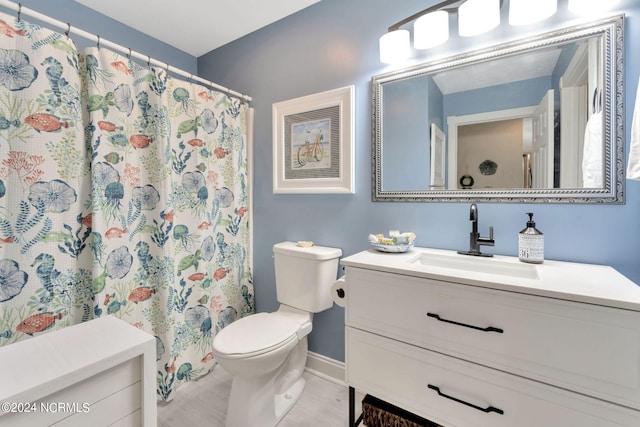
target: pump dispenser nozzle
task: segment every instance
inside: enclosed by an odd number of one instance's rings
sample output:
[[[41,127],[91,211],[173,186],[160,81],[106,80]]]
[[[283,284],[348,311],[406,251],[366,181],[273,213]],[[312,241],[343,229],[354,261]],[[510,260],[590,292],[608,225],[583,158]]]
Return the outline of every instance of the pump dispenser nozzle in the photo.
[[[533,220],[533,216],[534,214],[530,212],[526,214],[529,215],[529,221],[527,223],[527,227],[535,227],[535,222]]]

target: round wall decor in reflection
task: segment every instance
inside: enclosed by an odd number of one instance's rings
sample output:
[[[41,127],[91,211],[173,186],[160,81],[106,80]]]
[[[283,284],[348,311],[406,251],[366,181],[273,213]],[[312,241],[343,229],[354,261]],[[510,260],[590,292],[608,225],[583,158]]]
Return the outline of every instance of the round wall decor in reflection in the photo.
[[[479,169],[482,175],[494,175],[496,172],[498,167],[497,163],[491,160],[485,160],[479,165]]]

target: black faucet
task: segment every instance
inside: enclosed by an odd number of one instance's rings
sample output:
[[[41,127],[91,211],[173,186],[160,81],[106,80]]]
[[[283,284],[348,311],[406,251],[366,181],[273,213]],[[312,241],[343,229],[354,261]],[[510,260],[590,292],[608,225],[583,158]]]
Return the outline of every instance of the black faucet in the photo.
[[[494,246],[495,242],[493,238],[493,227],[489,227],[489,238],[481,237],[478,231],[478,210],[476,204],[472,203],[470,207],[470,220],[472,223],[472,230],[470,234],[470,249],[467,251],[458,251],[459,254],[489,257],[493,256],[493,254],[485,254],[480,252],[480,246],[484,245],[487,246]]]

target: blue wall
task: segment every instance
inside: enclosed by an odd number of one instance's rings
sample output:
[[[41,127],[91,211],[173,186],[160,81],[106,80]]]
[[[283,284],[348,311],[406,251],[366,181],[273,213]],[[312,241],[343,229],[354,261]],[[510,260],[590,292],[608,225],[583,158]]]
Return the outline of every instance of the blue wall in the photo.
[[[444,117],[465,115],[525,107],[538,105],[548,90],[553,88],[551,79],[547,77],[540,77],[527,80],[478,89],[471,90],[449,94],[444,96]]]
[[[382,156],[384,160],[382,171],[384,182],[383,191],[422,190],[431,188],[431,124],[435,124],[446,133],[443,116],[445,98],[434,80],[431,76],[418,76],[391,83],[385,83],[382,110],[384,111],[385,123],[382,132],[383,145],[382,150]]]
[[[82,5],[74,0],[20,0],[22,6],[40,13],[95,35],[143,54],[188,72],[196,74],[197,68],[197,58],[169,45],[118,22]],[[86,40],[72,33],[71,37],[79,50],[89,46],[95,46],[95,42]],[[23,14],[22,18],[33,23],[37,23],[56,31],[63,32],[65,31],[50,26]],[[0,6],[0,11],[15,16],[17,12]],[[19,0],[15,0],[16,5]]]
[[[431,171],[430,162],[430,132],[429,99],[431,99],[429,91],[429,81],[433,78],[425,76],[400,81],[385,85],[382,109],[387,120],[382,130],[383,145],[382,154],[384,161],[382,172],[384,179],[384,190],[417,190],[429,188]],[[405,154],[412,153],[411,157]]]
[[[467,247],[470,228],[468,219],[469,205],[457,203],[377,203],[371,202],[371,77],[392,69],[380,63],[378,56],[378,39],[390,25],[436,2],[411,0],[324,0],[312,6],[199,58],[198,67],[200,75],[253,96],[255,111],[254,262],[256,306],[259,311],[277,310],[272,252],[272,244],[286,240],[313,240],[318,244],[342,248],[344,256],[368,249],[367,238],[368,233],[387,233],[390,228],[417,232],[417,245],[458,250]],[[356,195],[273,195],[272,190],[272,103],[352,84],[356,85]],[[535,212],[537,225],[545,234],[545,258],[611,265],[635,282],[640,284],[640,182],[627,181],[625,205],[565,205],[479,204],[479,223],[482,234],[487,234],[489,225],[495,226],[495,254],[517,255],[517,234],[526,222],[526,211]],[[457,26],[452,18],[452,38],[445,44],[408,61],[414,63],[451,55],[466,49],[475,49],[564,26],[581,19],[567,12],[566,0],[560,0],[556,15],[542,23],[521,27],[509,27],[504,7],[502,24],[490,33],[471,39],[456,37]],[[628,136],[640,68],[640,4],[633,0],[622,0],[615,11],[626,13],[626,131]],[[314,317],[314,329],[310,337],[310,350],[338,360],[344,359],[343,308],[335,307]]]

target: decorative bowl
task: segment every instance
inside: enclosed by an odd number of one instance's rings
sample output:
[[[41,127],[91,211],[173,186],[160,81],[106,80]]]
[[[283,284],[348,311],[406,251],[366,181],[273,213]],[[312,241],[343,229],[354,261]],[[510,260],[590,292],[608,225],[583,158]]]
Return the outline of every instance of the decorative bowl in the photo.
[[[394,245],[375,243],[370,243],[372,247],[377,250],[382,252],[393,253],[403,253],[409,251],[413,247],[413,243],[405,244],[398,244]]]

